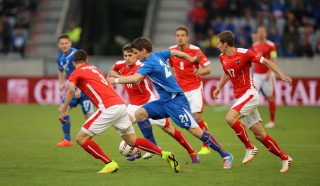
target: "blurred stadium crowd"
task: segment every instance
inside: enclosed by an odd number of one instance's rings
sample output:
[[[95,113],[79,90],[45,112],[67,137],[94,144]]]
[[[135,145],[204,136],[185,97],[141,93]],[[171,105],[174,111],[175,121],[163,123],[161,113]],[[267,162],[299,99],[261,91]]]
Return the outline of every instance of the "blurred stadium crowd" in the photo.
[[[0,51],[5,57],[9,53],[15,52],[19,53],[23,58],[25,54],[25,48],[26,44],[32,16],[35,12],[37,8],[38,2],[37,0],[0,0],[0,14],[1,18],[0,29]]]
[[[193,6],[188,15],[190,23],[194,33],[193,42],[203,48],[208,55],[216,55],[219,53],[215,48],[217,39],[216,35],[222,31],[228,29],[236,33],[237,37],[236,46],[244,48],[250,48],[252,43],[252,34],[259,25],[265,25],[268,30],[268,38],[276,44],[278,52],[278,56],[285,57],[296,57],[305,56],[312,57],[316,54],[320,53],[320,0],[192,0]]]

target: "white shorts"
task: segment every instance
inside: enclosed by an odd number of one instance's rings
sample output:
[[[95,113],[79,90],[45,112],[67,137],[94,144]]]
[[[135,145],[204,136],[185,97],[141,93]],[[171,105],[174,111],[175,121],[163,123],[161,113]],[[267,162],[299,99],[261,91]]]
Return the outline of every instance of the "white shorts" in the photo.
[[[260,103],[259,94],[256,89],[252,88],[250,89],[248,89],[246,93],[236,100],[235,104],[232,107],[232,109],[240,113],[243,118],[246,125],[249,129],[253,124],[257,124],[259,121],[263,121],[262,120],[258,111],[257,108],[258,107]]]
[[[143,105],[139,106],[140,105],[133,105],[129,104],[127,107],[127,111],[130,116],[131,116],[134,121],[136,121],[135,115],[135,111]],[[166,121],[168,119],[164,118],[162,119],[157,120],[149,119],[149,120],[151,124],[156,125],[160,127],[164,127],[169,125],[168,124]],[[150,102],[156,100],[155,97],[151,96],[150,100],[147,102]]]
[[[255,73],[253,75],[254,84],[257,90],[262,92],[265,95],[263,96],[269,97],[273,96],[274,92],[275,77],[274,77],[273,73],[272,73],[270,78],[267,81],[267,74],[263,74]]]
[[[123,103],[123,105],[115,105],[103,110],[99,109],[89,118],[87,120],[83,125],[81,129],[82,131],[91,136],[98,135],[102,134],[103,132],[112,126],[116,129],[120,136],[127,134],[131,134],[135,132],[126,109],[126,107]]]
[[[185,92],[185,96],[187,97],[189,104],[190,107],[193,114],[194,113],[203,112],[203,104],[204,106],[203,99],[203,89],[202,82],[198,89],[196,89],[188,92]]]

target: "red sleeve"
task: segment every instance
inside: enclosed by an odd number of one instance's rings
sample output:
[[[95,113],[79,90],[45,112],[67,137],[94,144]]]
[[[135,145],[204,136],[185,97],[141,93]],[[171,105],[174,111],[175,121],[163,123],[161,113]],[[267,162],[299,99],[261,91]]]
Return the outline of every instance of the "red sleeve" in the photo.
[[[253,50],[248,50],[246,54],[246,56],[249,62],[259,63],[263,63],[263,61],[264,57],[260,56],[252,51]]]
[[[206,56],[202,51],[203,50],[199,50],[197,54],[200,54],[201,56],[199,62],[200,66],[203,67],[204,67],[210,64],[210,62]]]
[[[78,73],[76,70],[72,73],[71,74],[68,79],[68,80],[72,82],[76,85],[78,80]]]
[[[119,72],[120,66],[120,64],[119,66],[116,62],[114,65],[114,71]]]

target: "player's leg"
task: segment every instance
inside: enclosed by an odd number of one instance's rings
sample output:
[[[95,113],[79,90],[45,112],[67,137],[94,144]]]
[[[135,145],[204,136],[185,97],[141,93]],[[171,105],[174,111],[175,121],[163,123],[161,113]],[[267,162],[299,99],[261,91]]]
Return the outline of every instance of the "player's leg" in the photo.
[[[235,132],[238,138],[242,141],[245,146],[246,150],[246,153],[244,158],[242,162],[243,163],[245,164],[251,161],[256,154],[257,154],[258,150],[251,142],[249,138],[246,130],[243,124],[238,120],[242,117],[246,118],[245,117],[254,111],[259,104],[259,95],[257,91],[253,90],[248,90],[243,96],[236,101],[236,102],[228,112],[226,118],[227,123],[228,123]],[[251,126],[246,125],[249,129]]]
[[[262,126],[261,122],[259,120],[259,122],[251,126],[250,129],[258,140],[272,153],[277,156],[282,160],[282,167],[280,171],[281,172],[287,172],[289,167],[293,161],[291,157],[290,157],[280,148],[275,140],[269,135],[266,132]],[[250,116],[252,121],[254,121],[254,116]],[[257,110],[255,111],[255,115],[259,114]]]
[[[193,115],[190,109],[189,105],[185,96],[179,95],[181,96],[178,96],[172,100],[168,101],[165,106],[166,111],[170,116],[175,123],[182,128],[183,128],[187,129],[190,133],[199,139],[204,142],[211,148],[219,153],[220,155],[224,160],[224,168],[226,169],[231,168],[233,159],[232,155],[224,150],[222,147],[213,136],[213,135],[204,130],[200,128],[195,120]]]
[[[162,105],[160,101],[156,100],[157,101],[153,101],[146,104],[142,107],[138,108],[135,112],[135,117],[138,125],[145,138],[147,139],[156,145],[157,145],[153,134],[152,127],[151,123],[149,119],[149,113],[150,113],[152,117],[158,118],[162,118],[165,113],[161,113],[162,109]],[[143,159],[147,159],[151,158],[154,154],[148,152],[142,156]]]
[[[139,107],[140,109],[140,106],[134,105],[129,104],[128,106],[127,104],[127,112],[130,120],[132,124],[136,123],[135,112]],[[133,155],[128,157],[127,160],[130,161],[135,161],[136,159],[140,159],[142,157],[141,153],[141,149],[137,148],[138,149],[136,154]]]
[[[151,117],[155,119],[160,119],[166,117],[165,112],[163,112],[162,106],[162,102],[157,100],[148,103],[139,108],[135,111],[135,117],[138,125],[145,138],[147,139],[156,145],[158,145],[157,144],[154,137],[151,124],[149,118]]]
[[[270,121],[264,126],[267,128],[273,128],[275,125],[275,114],[276,110],[275,95],[275,79],[273,75],[269,75],[271,76],[269,79],[265,80],[264,85],[263,83],[262,89],[265,95],[269,105],[269,109]]]
[[[122,138],[128,145],[133,146],[148,152],[154,154],[156,154],[160,156],[169,163],[172,168],[175,171],[173,172],[179,173],[181,170],[180,166],[174,155],[170,152],[166,151],[164,151],[158,147],[148,140],[144,138],[137,138],[136,134],[135,133],[131,133],[129,134],[125,134],[121,135]],[[130,131],[134,130],[132,126],[131,127],[129,127],[133,129],[127,129]]]
[[[163,151],[158,147],[154,144],[148,140],[144,138],[137,138],[133,127],[126,112],[126,110],[125,105],[122,110],[122,111],[117,112],[120,113],[120,117],[116,123],[115,122],[114,126],[122,138],[128,145],[133,146],[148,152],[151,153],[159,155],[164,159],[169,162],[169,163],[173,169],[176,173],[180,172],[180,166],[178,162],[175,158],[173,154],[171,152]]]
[[[204,106],[203,97],[202,84],[199,88],[185,93],[186,97],[188,100],[190,108],[199,126],[202,130],[204,130],[208,131],[208,126],[204,121],[202,117],[203,107]],[[207,145],[207,144],[203,142],[201,150],[197,153],[202,155],[206,154],[210,154],[210,149]]]
[[[109,121],[112,121],[115,114],[111,112],[111,114],[108,110],[100,111],[102,110],[97,110],[83,125],[81,129],[78,133],[76,137],[76,140],[79,145],[87,152],[92,156],[97,159],[101,160],[105,165],[102,170],[97,173],[109,173],[117,171],[119,167],[118,164],[106,155],[99,145],[92,140],[92,136],[99,135],[109,128],[111,126],[111,122]]]
[[[158,125],[161,126],[163,131],[164,131],[171,136],[178,142],[179,142],[181,146],[182,146],[186,149],[190,156],[192,161],[192,163],[200,163],[200,160],[196,152],[192,146],[189,143],[181,131],[171,125],[169,119],[167,118],[164,119],[156,120],[151,120],[151,123],[160,123],[156,125]]]
[[[64,136],[64,138],[58,143],[55,145],[61,147],[72,146],[73,144],[71,140],[70,130],[71,128],[71,122],[69,114],[65,116],[64,119],[67,122],[61,122],[61,126]],[[67,112],[68,114],[71,108],[70,106],[74,106],[73,105],[75,101],[74,99],[73,99],[70,104],[70,105],[67,110]],[[61,105],[60,103],[59,110],[60,110],[63,104],[64,100],[63,98],[62,103]]]
[[[208,126],[204,121],[202,117],[202,113],[200,112],[195,112],[193,113],[198,124],[201,129],[204,130],[208,131]],[[201,150],[197,153],[203,155],[209,154],[211,153],[210,149],[207,144],[203,142],[202,145],[202,147]]]

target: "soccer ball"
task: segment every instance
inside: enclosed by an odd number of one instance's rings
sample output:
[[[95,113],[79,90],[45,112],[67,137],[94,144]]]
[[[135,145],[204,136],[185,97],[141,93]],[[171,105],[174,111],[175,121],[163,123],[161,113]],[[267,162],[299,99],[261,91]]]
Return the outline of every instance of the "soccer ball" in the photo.
[[[123,140],[122,140],[119,146],[119,150],[120,154],[121,154],[126,157],[128,157],[134,155],[138,152],[138,149],[135,147],[130,146]]]

